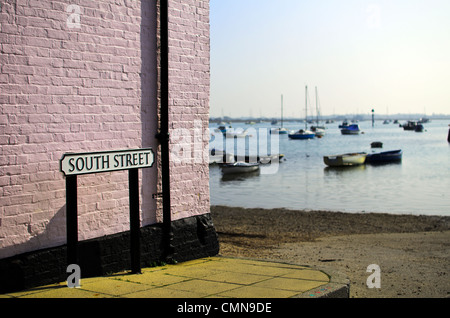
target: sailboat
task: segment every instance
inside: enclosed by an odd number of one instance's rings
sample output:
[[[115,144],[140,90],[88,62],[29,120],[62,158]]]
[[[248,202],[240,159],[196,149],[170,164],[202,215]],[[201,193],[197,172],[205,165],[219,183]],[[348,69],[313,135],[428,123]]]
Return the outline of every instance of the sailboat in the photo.
[[[311,130],[314,132],[316,137],[321,138],[325,135],[325,131],[324,127],[318,126],[319,124],[319,115],[318,98],[317,87],[315,88],[316,98],[316,126],[311,126]]]
[[[272,129],[270,132],[270,133],[279,134],[288,134],[288,130],[287,129],[283,127],[283,95],[281,95],[281,128]]]
[[[288,134],[289,138],[294,139],[299,139],[303,140],[308,139],[312,139],[315,137],[315,133],[311,131],[307,130],[307,113],[308,93],[308,89],[306,85],[305,88],[305,130],[301,129],[295,132]]]

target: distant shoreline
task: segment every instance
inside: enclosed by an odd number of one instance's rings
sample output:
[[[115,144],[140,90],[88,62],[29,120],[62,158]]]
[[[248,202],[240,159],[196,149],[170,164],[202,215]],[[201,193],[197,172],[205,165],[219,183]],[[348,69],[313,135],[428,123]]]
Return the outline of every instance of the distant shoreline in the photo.
[[[430,120],[450,120],[450,115],[446,114],[440,114],[428,116],[427,115],[418,113],[414,114],[405,114],[400,113],[396,114],[377,114],[375,121],[394,120],[396,119],[400,121],[414,120],[418,120],[421,118],[426,118]],[[218,116],[211,116],[209,120],[210,124],[219,124],[222,122],[232,122],[237,123],[256,122],[269,122],[273,120],[280,120],[280,118],[274,117],[248,117],[244,116],[240,117],[230,117],[226,116],[222,117]],[[341,114],[339,115],[325,115],[321,116],[320,120],[322,121],[331,120],[335,122],[339,122],[346,119],[350,119],[355,118],[361,121],[371,121],[371,115],[363,114]],[[290,117],[286,118],[282,118],[284,122],[300,122],[304,121],[305,117],[299,117],[293,118]]]

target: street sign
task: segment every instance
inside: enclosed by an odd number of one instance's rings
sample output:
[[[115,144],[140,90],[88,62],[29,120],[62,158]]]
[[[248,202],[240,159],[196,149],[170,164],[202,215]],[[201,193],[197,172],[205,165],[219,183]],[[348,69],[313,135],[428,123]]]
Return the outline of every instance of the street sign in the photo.
[[[87,153],[68,153],[64,154],[60,161],[60,171],[63,172],[65,176],[86,174],[106,172],[135,169],[152,167],[154,160],[154,154],[151,148],[145,149],[124,150],[114,151],[97,152]]]
[[[86,153],[67,153],[63,155],[60,161],[60,171],[64,173],[66,181],[66,222],[67,244],[67,255],[68,265],[77,264],[78,255],[78,227],[77,188],[77,176],[88,174],[124,170],[128,170],[129,178],[130,223],[130,238],[131,268],[133,273],[141,273],[140,250],[140,223],[139,200],[139,178],[138,169],[143,168],[151,168],[154,162],[154,154],[151,148],[146,149],[142,149],[111,151]]]

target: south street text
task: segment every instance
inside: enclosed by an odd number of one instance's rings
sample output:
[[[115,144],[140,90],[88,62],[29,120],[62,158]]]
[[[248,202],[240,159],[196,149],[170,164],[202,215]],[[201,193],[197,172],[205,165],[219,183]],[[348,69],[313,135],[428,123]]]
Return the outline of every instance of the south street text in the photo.
[[[136,152],[134,153],[105,154],[88,156],[81,156],[77,158],[70,158],[68,161],[68,172],[70,173],[75,171],[79,172],[84,171],[88,172],[91,171],[107,170],[111,169],[117,170],[136,167],[144,166],[149,165],[151,159],[151,152]]]

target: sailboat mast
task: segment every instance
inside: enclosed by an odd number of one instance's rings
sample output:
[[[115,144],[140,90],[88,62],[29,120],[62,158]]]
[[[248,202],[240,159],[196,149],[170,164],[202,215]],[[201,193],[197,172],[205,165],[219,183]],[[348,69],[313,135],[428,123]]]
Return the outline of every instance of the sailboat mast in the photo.
[[[316,124],[318,127],[319,123],[319,118],[318,103],[318,96],[317,87],[315,87],[316,103]]]
[[[283,128],[283,93],[281,96],[281,128]]]
[[[305,87],[305,132],[307,129],[307,94],[308,96],[307,91],[307,84]]]

